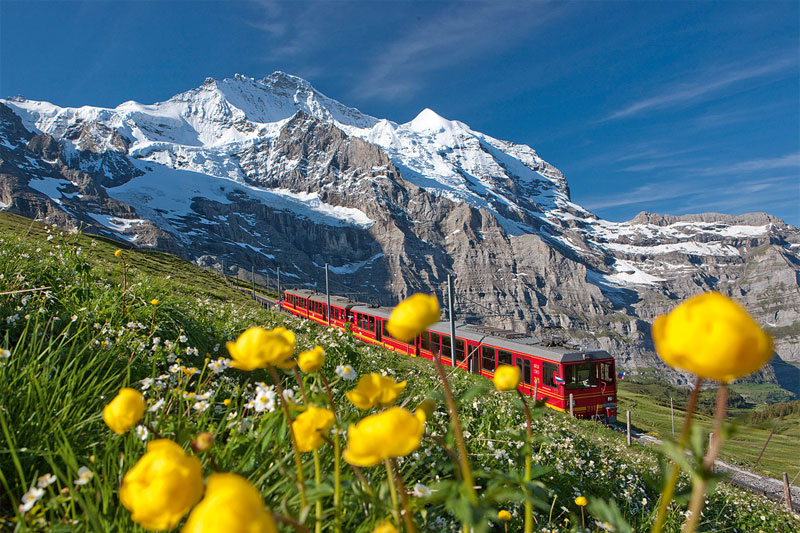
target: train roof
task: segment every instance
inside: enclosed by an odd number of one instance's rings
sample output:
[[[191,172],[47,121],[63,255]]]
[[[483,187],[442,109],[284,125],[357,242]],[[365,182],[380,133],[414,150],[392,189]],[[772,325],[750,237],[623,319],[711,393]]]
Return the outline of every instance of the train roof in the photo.
[[[550,346],[542,344],[541,340],[521,333],[495,328],[474,325],[455,321],[456,336],[468,340],[506,350],[528,354],[540,358],[562,363],[578,362],[590,360],[612,359],[611,355],[605,350],[582,350],[575,347],[563,346]],[[351,302],[344,298],[331,295],[331,304],[354,311],[386,319],[390,318],[393,307],[377,307]],[[318,301],[325,302],[327,296],[305,289],[287,290],[285,292]],[[450,321],[440,321],[426,328],[430,331],[445,335],[450,335]]]
[[[315,301],[327,303],[327,299],[325,294],[305,289],[288,289],[283,292]],[[346,298],[339,296],[331,295],[331,305],[334,306],[349,309],[357,304],[351,301]]]

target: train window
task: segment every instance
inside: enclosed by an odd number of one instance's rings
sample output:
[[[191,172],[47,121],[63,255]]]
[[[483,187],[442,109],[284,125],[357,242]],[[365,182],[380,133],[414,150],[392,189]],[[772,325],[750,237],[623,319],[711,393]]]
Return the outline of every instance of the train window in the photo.
[[[439,355],[440,351],[440,335],[437,333],[430,332],[431,340],[431,350],[434,355]]]
[[[431,351],[430,335],[428,331],[426,330],[421,333],[421,349],[428,351]]]
[[[369,330],[374,333],[375,331],[375,319],[373,316],[369,316],[368,318],[369,322]]]
[[[571,389],[575,389],[591,387],[596,387],[598,384],[597,366],[595,362],[567,365],[564,368],[564,376],[566,384],[566,388]]]
[[[388,322],[387,320],[383,320],[382,323],[382,331],[383,337],[387,338],[391,338],[391,334],[388,331],[386,327]]]
[[[451,357],[451,339],[449,335],[441,335],[441,355],[447,357]]]
[[[464,340],[456,338],[455,349],[455,358],[456,362],[462,362],[464,359]]]
[[[552,387],[557,386],[554,380],[554,376],[557,375],[558,369],[557,365],[550,363],[543,363],[543,375],[542,379],[545,386]]]
[[[517,357],[516,360],[516,364],[520,369],[520,374],[522,381],[526,384],[531,384],[531,361],[523,358]]]
[[[512,353],[508,351],[502,350],[498,350],[498,363],[501,365],[506,365],[510,366],[513,364],[512,359]]]
[[[613,363],[609,362],[600,363],[600,380],[607,383],[614,383],[614,377]]]
[[[482,369],[486,371],[494,372],[496,366],[495,355],[495,348],[490,346],[481,346],[482,364]]]

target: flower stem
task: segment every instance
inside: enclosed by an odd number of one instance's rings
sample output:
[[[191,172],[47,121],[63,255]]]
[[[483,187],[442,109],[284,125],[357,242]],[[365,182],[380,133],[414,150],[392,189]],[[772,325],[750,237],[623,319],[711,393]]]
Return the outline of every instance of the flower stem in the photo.
[[[526,418],[526,430],[525,457],[525,464],[524,477],[525,487],[523,487],[523,491],[526,497],[525,506],[525,514],[524,529],[525,533],[532,533],[533,529],[533,513],[532,504],[529,499],[528,489],[527,485],[531,480],[531,465],[532,459],[531,455],[532,427],[532,423],[530,411],[524,394],[518,388],[517,391],[522,401]]]
[[[315,533],[321,533],[322,529],[322,509],[323,505],[321,499],[317,499],[315,503]],[[318,487],[322,481],[321,476],[321,471],[319,455],[317,449],[313,449],[313,456],[315,475],[315,481]]]
[[[384,462],[387,476],[387,480],[389,485],[392,504],[393,509],[392,514],[398,528],[400,528],[400,516],[397,493],[395,485],[394,477],[391,465],[388,459],[385,459]]]
[[[335,515],[334,528],[336,533],[340,533],[342,524],[341,515],[341,467],[340,463],[341,459],[340,442],[340,436],[338,430],[334,436],[334,503]]]
[[[443,365],[439,359],[435,358],[435,366],[439,375],[453,427],[453,431],[459,456],[460,466],[463,482],[472,505],[477,504],[477,497],[474,488],[474,480],[469,463],[467,450],[457,411],[457,407],[448,382]]]
[[[722,424],[726,416],[728,395],[728,387],[727,383],[722,383],[718,391],[716,402],[715,416],[713,430],[713,438],[706,455],[703,460],[703,468],[705,476],[693,485],[692,493],[688,509],[690,513],[686,521],[685,531],[688,533],[693,533],[697,528],[704,502],[708,481],[707,476],[712,473],[714,464],[723,442],[722,428]]]
[[[331,408],[337,421],[336,431],[334,435],[334,505],[335,513],[334,528],[336,533],[341,533],[341,527],[341,460],[340,437],[338,429],[338,416],[336,415],[334,399],[329,382],[320,369],[319,375],[324,386],[329,402]]]
[[[667,482],[662,492],[661,499],[656,518],[651,529],[651,533],[660,533],[663,527],[666,516],[667,510],[672,500],[679,475],[680,468],[678,464],[674,464]],[[692,420],[700,389],[703,379],[698,377],[689,398],[679,443],[681,451],[685,450],[689,438]]]
[[[287,402],[283,395],[283,388],[276,370],[273,366],[269,366],[269,371],[272,381],[276,388],[278,397],[285,417],[294,453],[298,487],[300,494],[302,508],[306,508],[307,504],[304,484],[304,477],[301,457],[292,425],[292,421]]]
[[[123,278],[122,301],[122,318],[125,319],[126,309],[126,301],[127,279],[127,266],[125,261],[123,257],[122,261],[123,271]]]
[[[395,473],[395,478],[403,510],[403,517],[406,529],[406,533],[416,533],[416,529],[413,517],[413,514],[410,508],[400,468],[395,459],[391,459],[390,461]]]

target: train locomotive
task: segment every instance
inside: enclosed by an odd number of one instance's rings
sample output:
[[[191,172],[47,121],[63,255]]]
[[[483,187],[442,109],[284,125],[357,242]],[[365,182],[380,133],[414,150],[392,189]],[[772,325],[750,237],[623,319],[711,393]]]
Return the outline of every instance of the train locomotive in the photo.
[[[303,289],[286,289],[279,303],[285,311],[330,326],[349,329],[360,340],[411,356],[432,360],[437,357],[443,364],[492,379],[498,365],[517,365],[521,371],[520,392],[539,400],[544,400],[546,405],[555,410],[572,412],[575,417],[599,419],[612,424],[616,422],[617,410],[616,372],[614,359],[608,352],[601,350],[577,350],[562,346],[548,346],[529,336],[504,330],[455,322],[455,346],[451,346],[450,322],[439,322],[429,327],[411,341],[405,342],[392,338],[385,328],[393,308],[371,306],[331,295],[329,310],[326,295]]]

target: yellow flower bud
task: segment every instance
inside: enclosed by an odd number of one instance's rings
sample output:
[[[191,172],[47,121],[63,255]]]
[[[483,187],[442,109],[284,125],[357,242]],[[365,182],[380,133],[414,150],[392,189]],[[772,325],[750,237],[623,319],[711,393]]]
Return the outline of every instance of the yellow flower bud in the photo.
[[[277,526],[271,514],[265,507],[260,492],[247,480],[239,475],[228,473],[215,473],[208,479],[204,498],[192,511],[186,523],[180,531],[184,533],[246,532],[251,533],[277,533]]]
[[[513,518],[510,512],[506,510],[500,510],[498,513],[498,518],[503,521],[509,521]]]
[[[401,341],[409,341],[418,335],[426,328],[440,320],[440,311],[438,301],[435,296],[419,293],[413,295],[402,302],[395,307],[386,326],[386,328],[392,337]]]
[[[394,407],[377,414],[371,415],[363,419],[356,425],[350,425],[348,431],[348,447],[344,451],[342,456],[349,464],[366,467],[379,464],[388,458],[395,458],[410,454],[419,447],[424,429],[425,414],[421,412],[414,414],[403,408]]]
[[[131,512],[131,519],[147,529],[156,530],[168,530],[174,528],[188,511],[200,500],[203,490],[202,466],[198,458],[187,455],[179,445],[167,439],[159,439],[148,443],[147,451],[124,477],[120,489],[120,499],[123,506]]]
[[[493,380],[495,387],[500,391],[509,391],[517,389],[520,382],[520,370],[518,366],[501,365],[496,368]]]
[[[668,314],[657,318],[652,327],[652,337],[659,356],[670,366],[687,370],[699,377],[727,382],[756,371],[769,361],[773,354],[773,341],[747,313],[739,304],[716,291],[691,297]]]
[[[157,299],[152,299],[150,302],[151,305],[156,306],[161,302]]]
[[[102,412],[103,419],[110,429],[119,434],[123,434],[141,419],[146,407],[142,394],[137,390],[129,388],[122,388],[116,397],[108,404],[104,408]]]
[[[364,410],[379,406],[384,407],[388,406],[394,403],[398,396],[406,386],[406,381],[398,383],[392,379],[375,373],[370,373],[361,377],[355,389],[346,392],[346,396],[351,403],[357,407]]]
[[[269,331],[259,327],[251,327],[240,335],[236,342],[228,342],[226,346],[233,360],[231,366],[244,370],[251,370],[273,366],[283,367],[294,362],[288,361],[294,352],[295,342],[295,334],[283,327],[277,327]]]
[[[208,432],[202,432],[197,435],[195,439],[191,444],[192,449],[196,452],[204,452],[208,450],[213,445],[214,441],[214,435]]]
[[[387,521],[377,526],[373,529],[372,533],[398,533],[398,531],[392,523]]]
[[[121,249],[117,249],[114,253],[114,256],[118,258],[121,257],[122,253],[122,251]]]
[[[311,406],[306,410],[300,414],[292,424],[292,428],[294,432],[298,447],[300,452],[309,452],[319,447],[324,441],[323,436],[325,436],[331,428],[335,420],[334,413],[328,409]]]
[[[583,507],[587,505],[588,503],[587,499],[583,496],[579,496],[574,500],[576,505]]]
[[[319,370],[323,365],[325,358],[325,354],[324,349],[320,346],[316,346],[312,350],[301,352],[298,357],[298,365],[303,372],[311,372]]]

